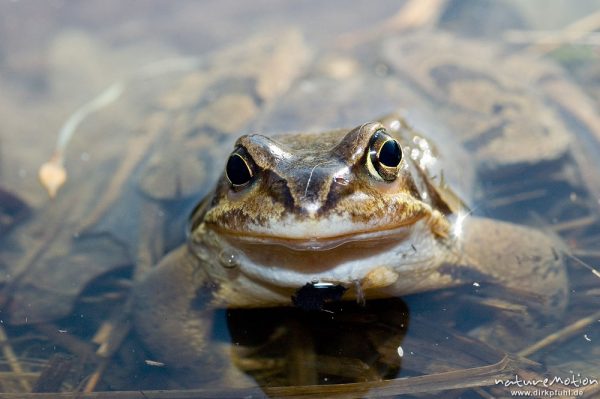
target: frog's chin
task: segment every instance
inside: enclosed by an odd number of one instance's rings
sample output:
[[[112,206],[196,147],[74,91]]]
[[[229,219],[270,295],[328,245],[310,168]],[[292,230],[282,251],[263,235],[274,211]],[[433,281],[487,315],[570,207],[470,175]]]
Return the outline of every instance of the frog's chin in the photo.
[[[218,229],[219,234],[237,243],[244,245],[273,246],[282,246],[295,251],[328,251],[349,243],[367,243],[371,245],[379,241],[402,240],[409,236],[417,223],[423,218],[420,216],[400,222],[384,224],[355,225],[353,229],[347,228],[341,228],[333,223],[319,223],[318,226],[312,223],[302,224],[296,224],[292,231],[281,228],[280,229],[247,231],[242,233]]]

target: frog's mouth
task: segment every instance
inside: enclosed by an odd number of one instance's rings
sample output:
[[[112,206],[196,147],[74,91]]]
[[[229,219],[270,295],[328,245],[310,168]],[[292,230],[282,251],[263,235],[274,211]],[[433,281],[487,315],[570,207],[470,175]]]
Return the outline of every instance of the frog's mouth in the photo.
[[[249,229],[243,233],[215,227],[216,231],[230,241],[234,241],[236,246],[281,246],[294,251],[328,251],[350,243],[364,243],[370,247],[378,242],[394,240],[398,241],[403,240],[411,234],[413,227],[425,216],[421,214],[401,222],[385,225],[356,225],[339,227],[333,222],[325,222],[298,224],[292,228],[264,229]]]
[[[242,275],[247,276],[251,281],[258,282],[264,287],[272,287],[276,291],[283,288],[291,288],[296,290],[308,283],[331,284],[347,288],[356,287],[367,290],[383,289],[402,279],[402,275],[429,268],[437,254],[437,239],[433,233],[426,218],[421,218],[412,222],[384,229],[361,231],[347,235],[300,239],[294,239],[260,235],[218,233],[221,240],[218,250],[231,256]]]

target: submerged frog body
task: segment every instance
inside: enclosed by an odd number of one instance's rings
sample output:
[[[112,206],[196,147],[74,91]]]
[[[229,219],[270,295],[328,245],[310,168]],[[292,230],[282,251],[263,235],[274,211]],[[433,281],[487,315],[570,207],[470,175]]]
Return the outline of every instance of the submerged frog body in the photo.
[[[188,243],[168,255],[136,289],[136,324],[160,360],[168,364],[196,367],[216,359],[222,361],[208,341],[212,313],[216,308],[235,307],[291,306],[296,293],[307,284],[344,288],[343,300],[365,300],[398,296],[476,282],[502,287],[515,295],[510,299],[527,305],[530,311],[545,314],[559,314],[566,304],[566,277],[560,244],[552,238],[532,229],[498,221],[467,216],[467,209],[442,176],[452,154],[438,154],[433,144],[415,132],[401,118],[389,117],[377,122],[366,123],[353,129],[313,134],[303,133],[277,136],[247,135],[238,139],[216,188],[199,204],[191,218]]]

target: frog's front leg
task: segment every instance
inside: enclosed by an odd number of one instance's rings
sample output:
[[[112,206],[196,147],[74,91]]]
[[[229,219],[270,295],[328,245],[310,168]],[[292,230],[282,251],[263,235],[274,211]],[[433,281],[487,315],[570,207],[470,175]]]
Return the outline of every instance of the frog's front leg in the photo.
[[[134,293],[134,311],[136,328],[143,341],[151,348],[157,360],[185,375],[183,379],[185,385],[195,386],[214,383],[225,383],[229,386],[242,387],[254,385],[248,376],[233,366],[229,351],[230,346],[210,341],[216,309],[212,304],[212,299],[218,287],[211,281],[197,258],[184,245],[170,253],[136,286]]]
[[[471,217],[464,219],[459,237],[459,255],[461,259],[457,266],[447,266],[445,271],[456,275],[458,279],[463,271],[463,278],[473,272],[475,282],[480,274],[484,284],[489,283],[506,290],[508,301],[525,307],[525,312],[506,312],[508,316],[502,324],[512,337],[521,332],[538,339],[545,326],[551,325],[551,321],[559,318],[565,309],[568,299],[568,282],[564,260],[566,246],[557,239],[540,231],[517,225],[484,218]],[[492,335],[491,340],[497,342],[506,340],[496,338],[503,334],[494,327],[494,331],[488,331],[486,335]],[[521,348],[514,346],[508,350],[516,350]],[[486,287],[482,285],[482,290],[485,294]]]

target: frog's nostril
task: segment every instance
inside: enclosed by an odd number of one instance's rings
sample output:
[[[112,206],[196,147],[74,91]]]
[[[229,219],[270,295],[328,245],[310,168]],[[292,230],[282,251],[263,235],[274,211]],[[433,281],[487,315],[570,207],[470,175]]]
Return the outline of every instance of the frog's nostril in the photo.
[[[350,182],[350,180],[346,178],[342,177],[334,177],[334,183],[340,185],[344,185],[344,186],[349,184]]]

